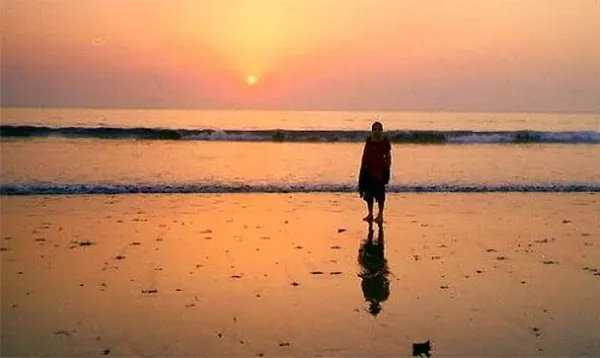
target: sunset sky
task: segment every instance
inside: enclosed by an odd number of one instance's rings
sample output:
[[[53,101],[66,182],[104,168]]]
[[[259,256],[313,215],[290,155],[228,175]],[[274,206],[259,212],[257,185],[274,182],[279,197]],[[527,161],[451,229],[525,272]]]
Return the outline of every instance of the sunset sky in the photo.
[[[33,105],[86,107],[239,108],[325,110],[562,111],[600,112],[600,1],[596,0],[290,0],[150,0],[142,1],[110,0],[20,1],[2,0],[1,105]]]

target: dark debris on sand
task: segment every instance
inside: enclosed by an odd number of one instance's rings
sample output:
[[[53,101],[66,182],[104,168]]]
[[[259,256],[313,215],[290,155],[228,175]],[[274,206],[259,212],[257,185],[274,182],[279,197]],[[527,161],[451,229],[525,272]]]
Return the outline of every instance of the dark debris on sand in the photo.
[[[591,273],[596,276],[600,276],[600,270],[599,270],[596,268],[591,266],[587,266],[582,269],[585,271],[587,271]]]
[[[91,241],[87,240],[85,241],[80,241],[82,242],[76,241],[71,241],[71,246],[68,247],[71,249],[78,247],[91,246],[97,244]]]
[[[71,337],[71,331],[63,330],[59,330],[54,332],[54,334],[58,336],[63,335],[69,337]],[[74,330],[73,333],[75,332]]]
[[[544,264],[547,265],[559,264],[559,262],[554,260],[545,260],[541,262]]]

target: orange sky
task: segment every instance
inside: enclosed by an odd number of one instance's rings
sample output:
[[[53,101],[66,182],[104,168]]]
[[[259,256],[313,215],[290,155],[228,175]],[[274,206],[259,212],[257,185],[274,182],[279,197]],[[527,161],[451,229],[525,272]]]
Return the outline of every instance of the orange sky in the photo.
[[[292,109],[453,110],[501,111],[600,111],[600,2],[593,0],[484,0],[432,0],[427,2],[395,0],[231,0],[223,1],[181,0],[132,1],[110,0],[18,1],[4,0],[2,6],[2,104],[101,107],[281,108]],[[244,81],[251,74],[259,79],[253,87]]]

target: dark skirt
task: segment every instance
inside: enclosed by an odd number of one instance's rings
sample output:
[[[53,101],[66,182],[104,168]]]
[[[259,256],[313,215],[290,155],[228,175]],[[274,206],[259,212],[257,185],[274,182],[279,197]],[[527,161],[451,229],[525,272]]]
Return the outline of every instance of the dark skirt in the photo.
[[[384,174],[382,179],[373,176],[368,170],[363,168],[360,172],[359,177],[359,192],[361,197],[367,201],[374,199],[378,202],[383,203],[385,200],[385,186],[389,180],[389,172]]]

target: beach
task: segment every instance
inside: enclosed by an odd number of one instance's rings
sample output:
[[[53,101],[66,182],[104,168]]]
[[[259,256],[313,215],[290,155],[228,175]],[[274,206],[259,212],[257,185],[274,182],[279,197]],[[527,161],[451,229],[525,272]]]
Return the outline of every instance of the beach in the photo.
[[[0,357],[600,357],[600,58],[599,35],[600,1],[440,1],[426,4],[414,1],[69,1],[1,0],[2,32],[0,119]],[[379,213],[385,196],[384,220]]]
[[[600,208],[599,193],[410,193],[389,195],[382,231],[375,224],[371,244],[365,244],[369,234],[364,205],[356,193],[231,193],[223,194],[1,196],[2,324],[2,356],[411,356],[412,344],[430,340],[433,356],[600,356],[600,305]]]

